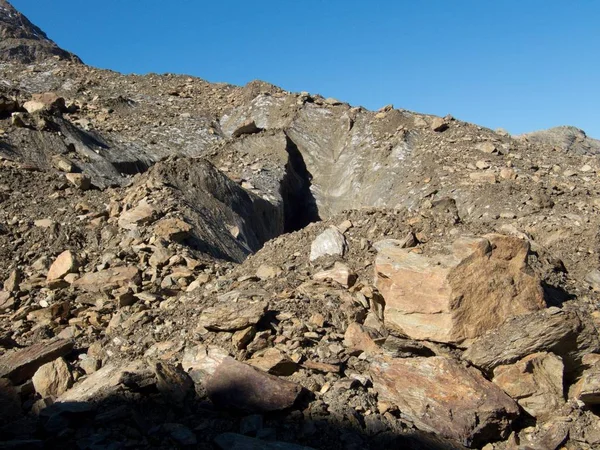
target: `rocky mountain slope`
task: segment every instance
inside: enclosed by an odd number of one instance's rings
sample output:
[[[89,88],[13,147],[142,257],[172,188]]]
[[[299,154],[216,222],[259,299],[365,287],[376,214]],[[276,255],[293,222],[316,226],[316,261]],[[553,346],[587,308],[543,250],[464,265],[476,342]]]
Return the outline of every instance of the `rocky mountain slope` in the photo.
[[[580,449],[600,447],[599,241],[600,173],[596,142],[569,128],[515,137],[452,118],[423,115],[387,106],[375,112],[317,95],[287,92],[261,81],[238,87],[177,75],[127,76],[86,66],[50,41],[6,2],[1,3],[2,52],[0,74],[0,295],[0,448],[219,448],[223,449],[392,448]]]

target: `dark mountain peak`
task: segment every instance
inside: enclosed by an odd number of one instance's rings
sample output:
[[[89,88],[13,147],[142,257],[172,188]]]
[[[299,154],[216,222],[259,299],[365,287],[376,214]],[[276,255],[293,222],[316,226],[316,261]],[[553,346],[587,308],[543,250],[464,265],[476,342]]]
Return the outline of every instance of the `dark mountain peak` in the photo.
[[[47,36],[41,29],[32,23],[6,0],[0,0],[0,60],[6,61],[26,63],[26,64],[43,60],[52,57],[57,57],[60,59],[81,62],[77,56],[60,48],[51,40]]]

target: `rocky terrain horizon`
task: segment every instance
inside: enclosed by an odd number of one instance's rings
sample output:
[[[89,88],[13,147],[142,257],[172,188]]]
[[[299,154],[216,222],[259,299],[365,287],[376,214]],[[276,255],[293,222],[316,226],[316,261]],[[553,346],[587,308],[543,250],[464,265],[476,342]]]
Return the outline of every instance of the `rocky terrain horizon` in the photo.
[[[258,80],[241,87],[175,74],[126,75],[85,65],[78,56],[60,48],[6,0],[0,3],[0,449],[61,448],[96,449],[169,448],[298,450],[303,449],[600,449],[600,217],[600,142],[571,125],[515,136],[445,116],[439,117],[386,106],[376,112],[308,92],[292,93]]]

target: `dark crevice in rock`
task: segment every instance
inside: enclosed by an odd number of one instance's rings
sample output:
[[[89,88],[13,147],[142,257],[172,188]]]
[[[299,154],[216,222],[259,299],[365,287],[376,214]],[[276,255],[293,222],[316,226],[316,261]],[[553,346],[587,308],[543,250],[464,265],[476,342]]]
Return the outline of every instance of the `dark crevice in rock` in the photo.
[[[288,161],[285,166],[285,175],[281,183],[280,192],[283,200],[284,218],[284,233],[296,231],[305,227],[309,224],[321,220],[319,214],[317,203],[310,189],[312,179],[312,175],[308,171],[301,153],[295,143],[286,134],[286,150],[289,156]]]

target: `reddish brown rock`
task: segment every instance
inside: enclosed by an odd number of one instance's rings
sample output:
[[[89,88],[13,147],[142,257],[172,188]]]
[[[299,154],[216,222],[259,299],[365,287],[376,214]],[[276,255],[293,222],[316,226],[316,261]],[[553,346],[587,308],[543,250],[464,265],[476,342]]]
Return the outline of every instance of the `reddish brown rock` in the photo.
[[[178,218],[170,218],[161,220],[155,224],[154,231],[156,235],[170,241],[180,242],[188,238],[193,227],[189,224]]]
[[[380,401],[397,406],[404,416],[414,422],[417,427],[425,431],[431,431],[444,437],[456,440],[467,446],[476,446],[489,441],[506,437],[510,431],[510,424],[519,414],[518,405],[498,387],[484,378],[476,369],[464,367],[456,361],[443,357],[418,358],[403,359],[381,359],[372,363],[371,370],[374,387],[378,393]]]
[[[500,235],[489,235],[482,238],[462,238],[454,242],[450,254],[426,256],[392,245],[376,245],[378,252],[375,269],[376,284],[385,299],[385,325],[412,338],[452,343],[459,343],[478,336],[501,325],[508,318],[541,309],[546,307],[540,280],[532,274],[527,262],[529,247],[527,242],[516,238]]]

